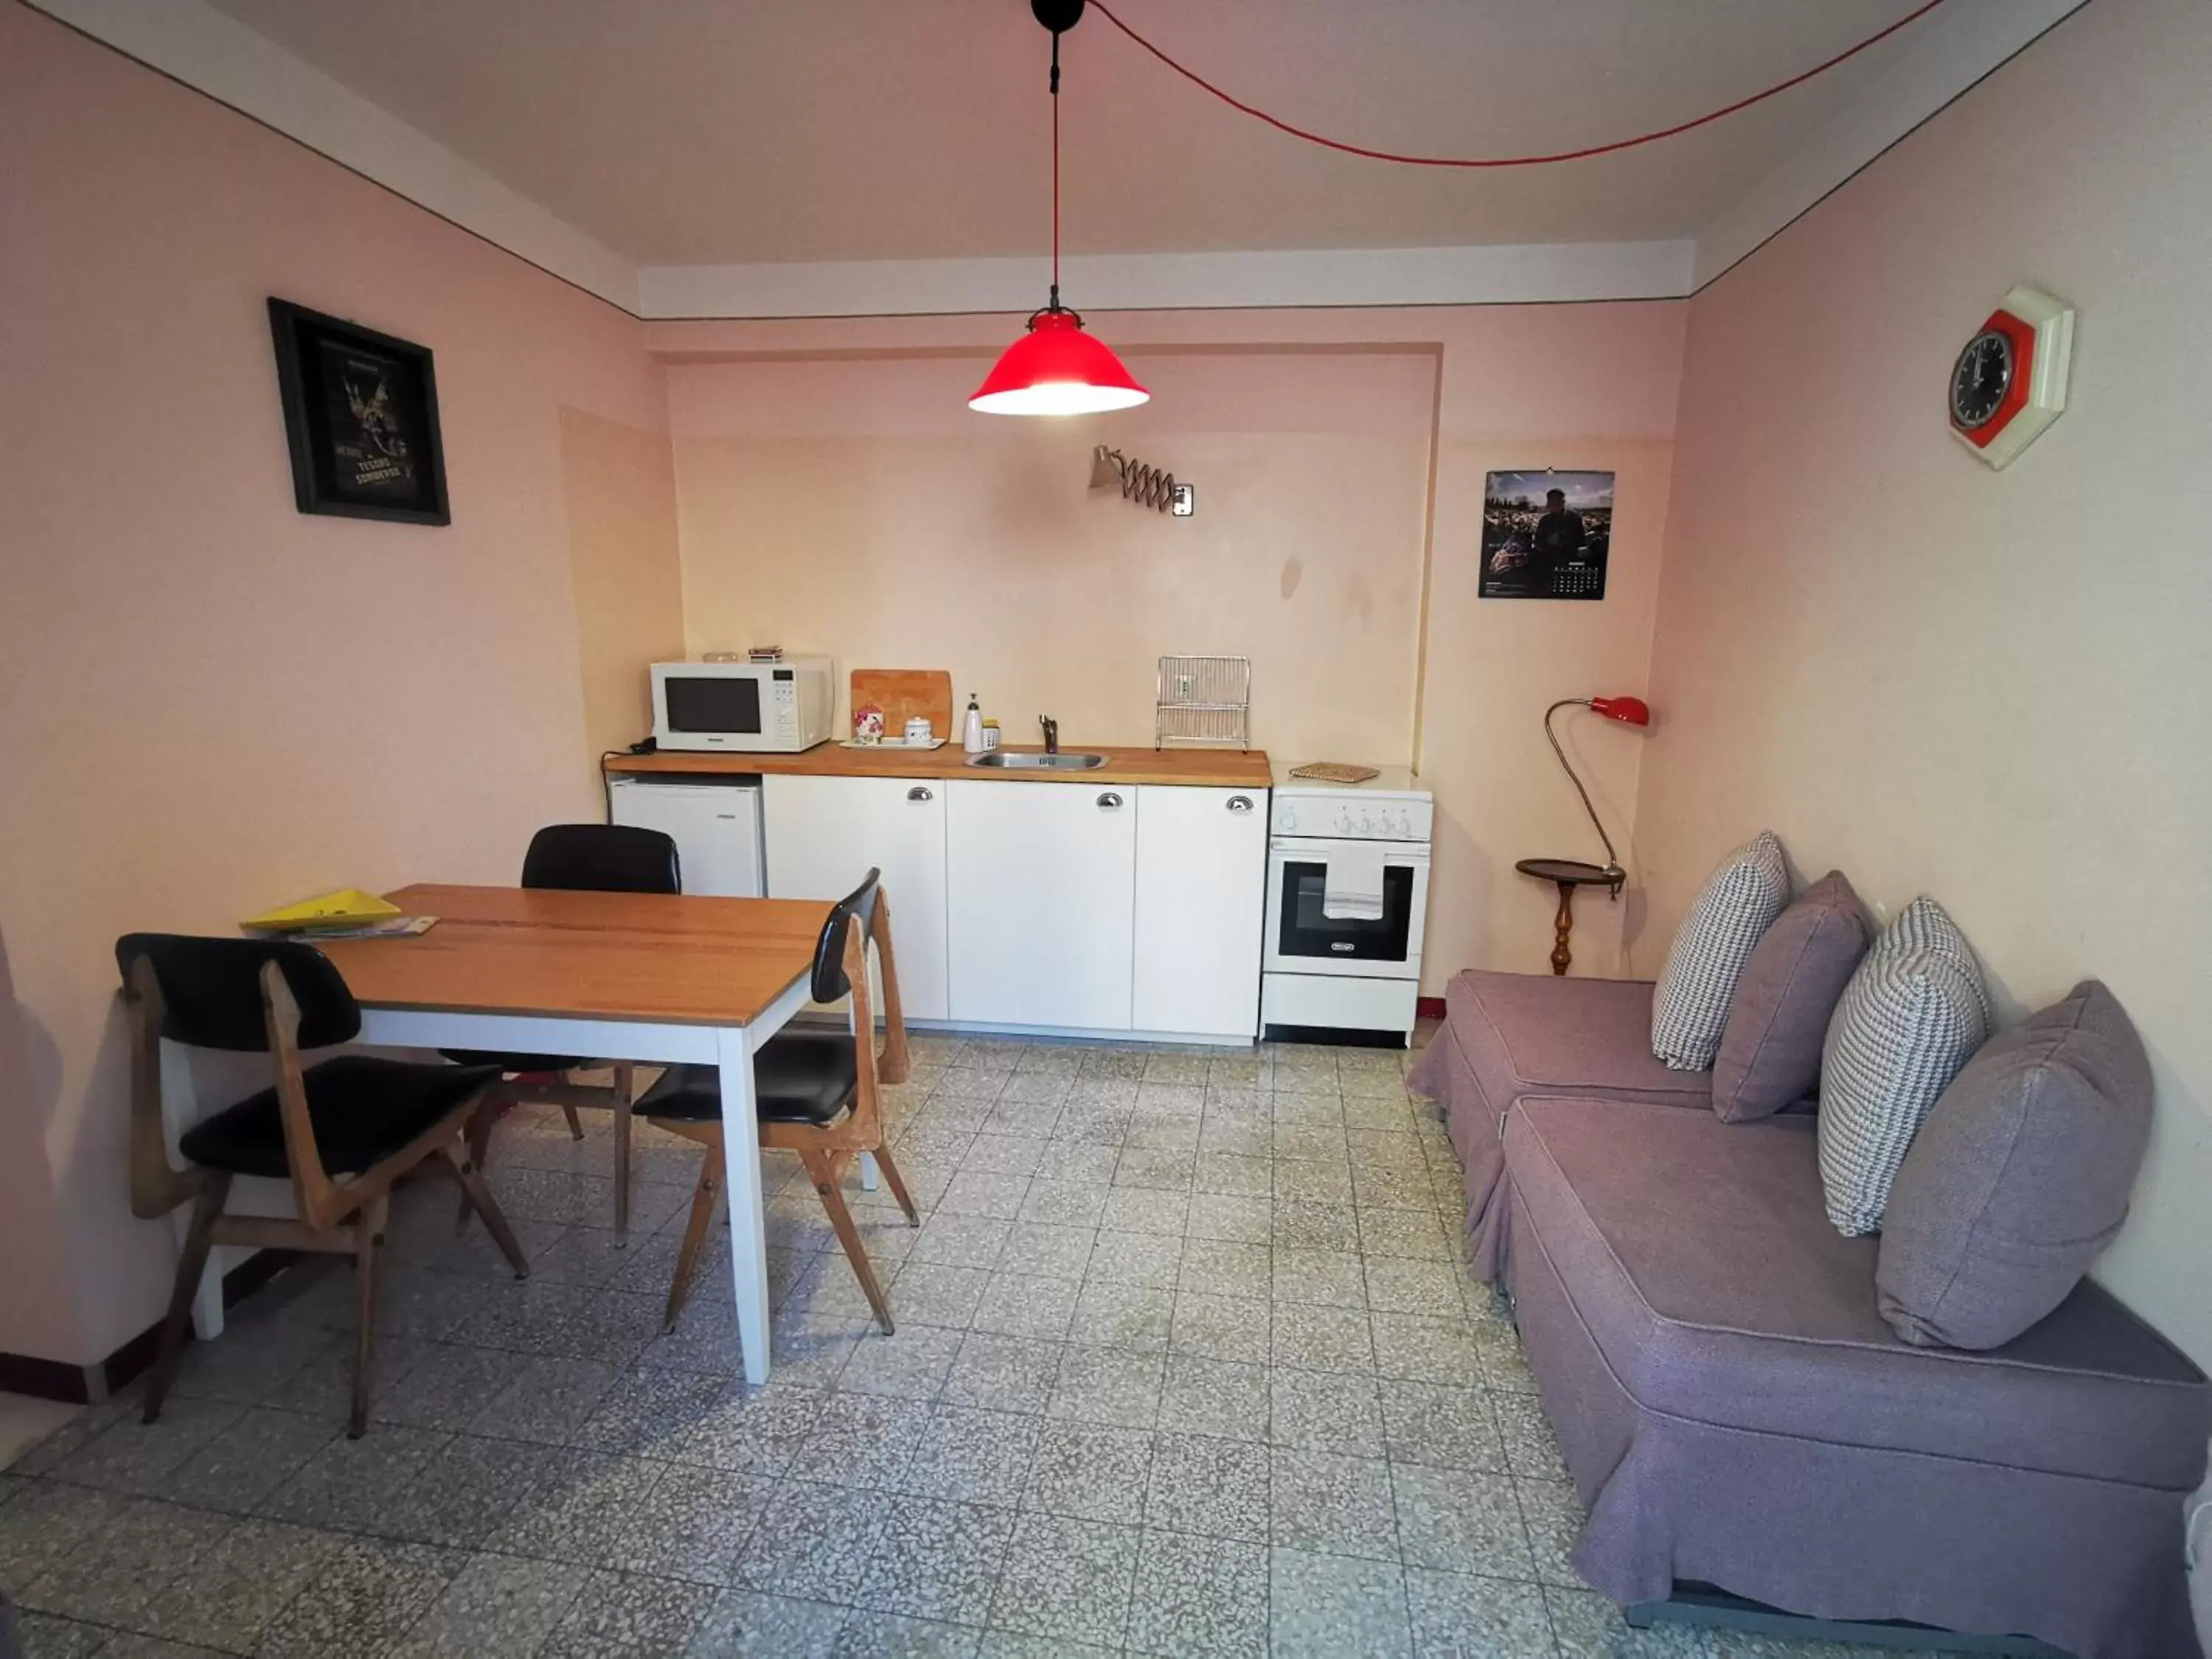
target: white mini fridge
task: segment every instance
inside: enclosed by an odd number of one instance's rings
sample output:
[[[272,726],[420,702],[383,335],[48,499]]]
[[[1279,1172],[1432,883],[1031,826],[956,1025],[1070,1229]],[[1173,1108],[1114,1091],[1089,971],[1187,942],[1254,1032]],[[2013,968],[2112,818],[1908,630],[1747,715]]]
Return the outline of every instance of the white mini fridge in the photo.
[[[611,823],[664,831],[675,840],[678,852],[682,890],[688,895],[753,897],[764,896],[764,864],[759,785],[753,779],[727,781],[690,776],[666,782],[657,777],[633,776],[611,780],[608,789]]]

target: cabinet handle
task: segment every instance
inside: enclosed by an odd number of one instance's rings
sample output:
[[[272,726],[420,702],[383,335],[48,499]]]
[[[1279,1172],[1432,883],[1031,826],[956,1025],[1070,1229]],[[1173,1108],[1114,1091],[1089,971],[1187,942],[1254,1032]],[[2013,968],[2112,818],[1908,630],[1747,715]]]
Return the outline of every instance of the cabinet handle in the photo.
[[[908,792],[907,799],[913,802],[926,802],[933,799],[933,792],[926,787],[916,786]]]
[[[1249,797],[1239,794],[1230,798],[1226,804],[1227,810],[1234,813],[1243,813],[1251,811],[1255,805]]]
[[[1110,810],[1117,809],[1122,805],[1123,799],[1119,793],[1112,792],[1102,793],[1097,798],[1097,804],[1101,809]]]

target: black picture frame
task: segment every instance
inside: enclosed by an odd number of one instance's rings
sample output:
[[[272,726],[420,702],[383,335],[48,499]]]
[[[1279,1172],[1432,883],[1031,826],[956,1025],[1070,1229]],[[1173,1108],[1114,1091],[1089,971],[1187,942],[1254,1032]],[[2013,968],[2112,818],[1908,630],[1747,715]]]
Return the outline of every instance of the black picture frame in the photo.
[[[1477,595],[1482,599],[1603,601],[1613,514],[1614,471],[1524,469],[1486,473]],[[1561,497],[1555,511],[1550,499]]]
[[[272,296],[268,301],[296,502],[299,512],[433,526],[451,523],[431,349]]]

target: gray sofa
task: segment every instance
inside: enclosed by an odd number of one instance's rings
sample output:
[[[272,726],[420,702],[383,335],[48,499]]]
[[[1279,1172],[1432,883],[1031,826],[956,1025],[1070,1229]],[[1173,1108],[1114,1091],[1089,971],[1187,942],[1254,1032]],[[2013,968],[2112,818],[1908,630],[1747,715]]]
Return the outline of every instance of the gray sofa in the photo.
[[[1650,1055],[1650,983],[1465,972],[1448,987],[1447,1018],[1410,1080],[1443,1105],[1466,1174],[1474,1269],[1510,1294],[1530,1366],[1589,1516],[1573,1561],[1589,1584],[1622,1605],[1666,1600],[1677,1583],[1703,1583],[1813,1618],[1908,1620],[1966,1632],[2030,1635],[2089,1659],[2198,1656],[2181,1561],[2182,1503],[2205,1474],[2212,1388],[2191,1363],[2096,1285],[2083,1282],[2057,1310],[2011,1344],[1980,1353],[1906,1345],[1881,1316],[1875,1288],[1879,1237],[1843,1237],[1824,1214],[1811,1108],[1730,1126],[1711,1112],[1708,1075],[1669,1072]]]

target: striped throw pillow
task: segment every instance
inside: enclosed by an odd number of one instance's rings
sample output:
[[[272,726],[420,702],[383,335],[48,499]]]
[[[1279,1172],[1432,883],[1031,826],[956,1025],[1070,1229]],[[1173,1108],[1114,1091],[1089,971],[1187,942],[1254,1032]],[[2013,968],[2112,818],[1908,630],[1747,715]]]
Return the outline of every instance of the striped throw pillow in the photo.
[[[1990,1019],[1983,980],[1972,953],[1954,922],[1935,902],[1923,896],[1906,907],[1880,937],[1848,982],[1832,1019],[1823,1050],[1817,1141],[1826,1214],[1843,1234],[1856,1237],[1881,1231],[1894,1178],[1927,1112],[1987,1036]]]
[[[1719,1048],[1738,981],[1759,939],[1788,903],[1789,885],[1781,845],[1771,831],[1762,831],[1747,844],[1729,854],[1709,878],[1674,938],[1667,962],[1654,992],[1651,1041],[1653,1054],[1672,1070],[1710,1070]]]

